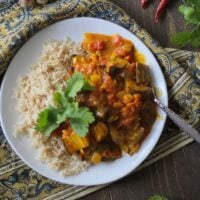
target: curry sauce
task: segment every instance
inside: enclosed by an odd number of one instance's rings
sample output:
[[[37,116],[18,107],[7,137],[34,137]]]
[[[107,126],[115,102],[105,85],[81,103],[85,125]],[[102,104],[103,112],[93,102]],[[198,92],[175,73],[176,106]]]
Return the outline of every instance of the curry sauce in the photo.
[[[85,33],[82,46],[86,53],[83,55],[76,55],[73,59],[72,73],[78,72],[82,72],[85,78],[94,88],[92,91],[82,92],[79,93],[76,100],[82,105],[86,106],[95,114],[95,121],[90,127],[88,135],[82,138],[76,135],[73,131],[70,126],[64,126],[65,128],[61,130],[62,134],[62,138],[67,150],[71,154],[75,153],[79,155],[81,159],[90,161],[92,163],[96,164],[104,160],[112,160],[121,157],[123,151],[131,155],[137,151],[145,137],[150,131],[153,124],[156,119],[156,106],[153,101],[149,85],[145,82],[137,83],[136,70],[138,61],[139,62],[145,63],[145,57],[137,51],[131,41],[116,34],[111,36],[107,35],[92,33]]]

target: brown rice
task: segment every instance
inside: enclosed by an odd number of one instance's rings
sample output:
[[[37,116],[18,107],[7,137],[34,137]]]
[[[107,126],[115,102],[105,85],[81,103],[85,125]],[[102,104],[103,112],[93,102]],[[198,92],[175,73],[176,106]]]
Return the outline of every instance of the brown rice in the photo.
[[[18,123],[16,133],[24,133],[28,134],[33,142],[34,146],[40,150],[39,159],[50,167],[60,172],[65,176],[73,175],[86,170],[90,164],[88,162],[79,160],[78,156],[67,154],[64,146],[60,138],[56,137],[52,137],[49,139],[45,138],[42,134],[37,132],[34,127],[35,127],[37,117],[39,112],[52,102],[51,95],[56,89],[57,86],[62,86],[66,85],[64,79],[66,79],[68,75],[67,70],[67,66],[69,66],[70,56],[72,54],[77,53],[82,51],[80,45],[73,42],[69,39],[65,39],[67,40],[61,41],[54,40],[44,44],[42,54],[37,63],[32,66],[31,67],[27,75],[19,78],[17,87],[15,90],[15,97],[17,100],[17,110],[21,117],[19,125]]]

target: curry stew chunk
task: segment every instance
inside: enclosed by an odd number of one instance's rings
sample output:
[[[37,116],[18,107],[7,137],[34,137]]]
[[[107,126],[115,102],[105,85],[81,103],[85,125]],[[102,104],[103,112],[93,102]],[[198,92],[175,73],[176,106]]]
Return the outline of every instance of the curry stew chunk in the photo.
[[[137,151],[145,137],[149,133],[156,118],[156,107],[153,102],[148,83],[145,81],[138,83],[138,69],[142,71],[142,67],[136,63],[144,62],[144,56],[141,61],[137,59],[142,57],[136,50],[131,41],[124,38],[117,34],[112,36],[90,33],[85,33],[82,46],[86,53],[83,55],[76,55],[73,59],[72,73],[78,72],[82,72],[85,79],[95,88],[91,91],[83,92],[79,93],[76,100],[78,101],[80,105],[86,106],[95,114],[95,121],[90,127],[88,135],[84,137],[81,137],[75,134],[70,127],[66,125],[64,129],[60,131],[67,151],[71,154],[77,153],[81,159],[90,161],[91,163],[96,164],[102,161],[116,159],[122,156],[122,152],[125,152],[131,155]]]

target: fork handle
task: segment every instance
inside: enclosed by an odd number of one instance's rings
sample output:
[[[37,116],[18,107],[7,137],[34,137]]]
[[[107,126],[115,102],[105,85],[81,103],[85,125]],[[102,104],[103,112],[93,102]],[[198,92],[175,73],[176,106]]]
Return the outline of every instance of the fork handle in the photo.
[[[164,111],[165,111],[169,118],[180,128],[190,135],[193,139],[199,143],[200,143],[200,133],[195,129],[187,122],[185,120],[175,113],[169,108],[161,103],[158,99],[154,99],[154,102]]]

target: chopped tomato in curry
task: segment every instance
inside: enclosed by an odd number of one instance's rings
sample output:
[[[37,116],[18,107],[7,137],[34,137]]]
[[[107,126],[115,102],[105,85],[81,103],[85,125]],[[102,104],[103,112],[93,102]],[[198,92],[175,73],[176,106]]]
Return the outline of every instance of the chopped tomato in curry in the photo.
[[[75,134],[69,125],[62,130],[62,138],[67,149],[70,154],[77,153],[83,159],[96,164],[103,160],[109,160],[116,159],[122,156],[123,150],[129,154],[135,153],[139,148],[141,143],[149,132],[156,117],[156,107],[151,97],[149,85],[146,83],[137,83],[136,78],[136,70],[138,59],[138,53],[131,41],[124,38],[117,34],[112,36],[90,33],[85,33],[82,45],[83,49],[88,53],[84,55],[76,55],[73,59],[73,66],[72,73],[78,72],[82,72],[85,78],[94,87],[94,91],[80,92],[77,97],[79,104],[89,107],[91,111],[95,114],[96,121],[91,125],[88,136],[81,138]]]

